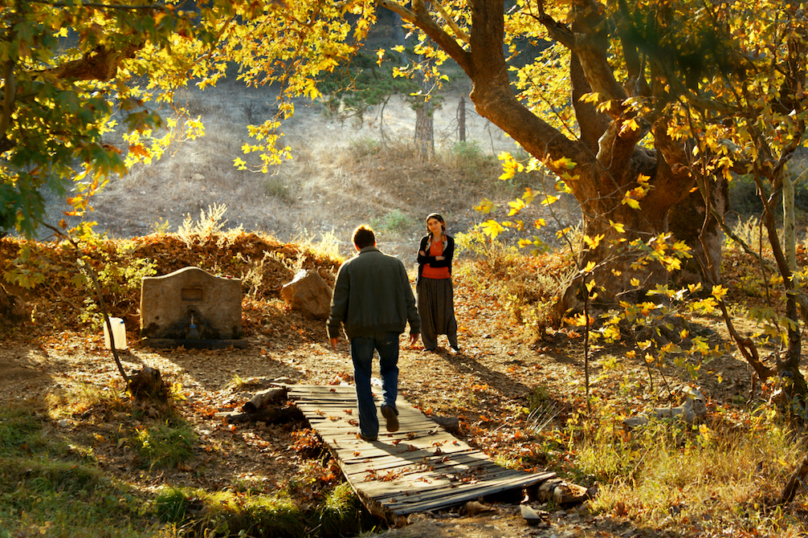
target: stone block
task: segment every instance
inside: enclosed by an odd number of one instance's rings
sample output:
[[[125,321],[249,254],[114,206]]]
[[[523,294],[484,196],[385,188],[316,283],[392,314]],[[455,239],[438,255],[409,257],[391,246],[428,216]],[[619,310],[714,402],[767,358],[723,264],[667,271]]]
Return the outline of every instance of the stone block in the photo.
[[[191,341],[234,341],[242,338],[241,306],[242,296],[241,279],[217,277],[197,267],[188,267],[164,276],[143,278],[141,290],[141,336],[154,341],[162,339],[175,340],[179,346]]]

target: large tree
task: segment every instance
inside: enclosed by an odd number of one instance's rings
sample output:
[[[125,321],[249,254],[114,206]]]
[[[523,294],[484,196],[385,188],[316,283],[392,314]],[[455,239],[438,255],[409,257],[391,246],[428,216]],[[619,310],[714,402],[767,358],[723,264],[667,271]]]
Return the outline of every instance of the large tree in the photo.
[[[595,239],[580,260],[582,266],[594,264],[601,300],[609,301],[631,289],[647,289],[666,280],[669,265],[632,266],[632,249],[624,247],[638,239],[647,242],[670,231],[671,214],[689,215],[678,219],[678,236],[690,240],[702,266],[719,267],[721,238],[715,222],[703,210],[686,213],[706,197],[719,217],[724,206],[725,181],[732,171],[751,173],[757,168],[777,176],[802,140],[805,17],[801,5],[778,2],[616,1],[576,0],[572,2],[480,0],[433,2],[431,11],[422,1],[414,0],[409,8],[392,0],[378,0],[376,4],[395,11],[459,64],[474,85],[470,96],[478,112],[501,128],[548,169],[559,175],[581,204],[586,236]],[[516,70],[507,62],[518,55],[520,40],[552,40],[554,46]],[[567,296],[566,306],[573,306],[576,287]]]
[[[588,243],[578,262],[598,284],[600,302],[628,299],[666,281],[670,270],[678,268],[681,246],[665,234],[672,231],[692,247],[698,267],[707,270],[713,283],[718,283],[722,238],[717,221],[725,210],[726,182],[734,173],[756,174],[777,189],[788,161],[802,141],[805,18],[800,4],[776,2],[704,2],[700,0],[637,1],[463,0],[430,1],[348,0],[333,3],[312,0],[290,3],[287,10],[265,10],[246,24],[232,26],[223,31],[221,53],[242,63],[247,81],[283,81],[286,93],[317,93],[309,78],[312,69],[327,69],[341,58],[329,48],[359,46],[379,8],[395,12],[418,39],[414,52],[433,61],[432,78],[439,80],[438,67],[451,57],[474,85],[470,97],[479,113],[501,128],[536,159],[533,164],[552,171],[581,204]],[[283,153],[271,141],[251,148],[265,153],[271,162]],[[575,307],[581,290],[578,281],[566,293],[562,307]],[[268,138],[277,124],[269,121],[254,134]],[[350,30],[336,24],[350,14]],[[326,27],[329,42],[318,40]],[[635,263],[642,254],[649,263]]]

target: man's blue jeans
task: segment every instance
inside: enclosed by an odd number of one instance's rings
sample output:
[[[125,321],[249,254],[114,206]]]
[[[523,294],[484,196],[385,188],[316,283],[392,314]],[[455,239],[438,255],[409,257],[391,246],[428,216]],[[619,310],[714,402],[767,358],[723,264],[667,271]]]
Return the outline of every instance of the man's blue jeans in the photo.
[[[395,332],[386,332],[365,336],[359,336],[351,338],[351,355],[354,367],[354,378],[356,386],[358,416],[361,434],[366,437],[373,438],[378,437],[379,423],[371,389],[372,366],[374,351],[378,351],[380,362],[380,374],[382,382],[382,393],[384,404],[396,408],[397,386],[399,369],[397,365],[399,354],[399,334]]]

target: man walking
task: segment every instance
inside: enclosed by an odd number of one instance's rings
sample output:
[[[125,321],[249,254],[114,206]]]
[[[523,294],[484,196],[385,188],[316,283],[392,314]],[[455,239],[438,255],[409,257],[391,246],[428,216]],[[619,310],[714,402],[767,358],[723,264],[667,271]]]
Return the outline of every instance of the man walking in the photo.
[[[405,331],[407,321],[410,326],[409,343],[414,345],[420,335],[420,319],[405,267],[401,261],[378,250],[373,230],[364,224],[355,230],[352,239],[358,255],[344,263],[338,272],[331,304],[331,313],[326,324],[331,346],[335,351],[341,323],[349,340],[356,387],[360,436],[367,441],[378,439],[379,423],[371,389],[372,360],[375,350],[379,354],[383,401],[381,409],[389,433],[399,429],[396,405],[398,375],[399,335]]]

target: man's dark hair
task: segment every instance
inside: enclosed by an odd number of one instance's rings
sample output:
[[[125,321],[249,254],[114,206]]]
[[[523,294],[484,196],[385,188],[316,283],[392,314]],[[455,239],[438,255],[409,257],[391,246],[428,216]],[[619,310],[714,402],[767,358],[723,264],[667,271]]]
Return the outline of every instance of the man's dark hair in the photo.
[[[355,229],[352,239],[355,246],[359,249],[375,245],[375,234],[371,227],[367,225],[361,225]]]

